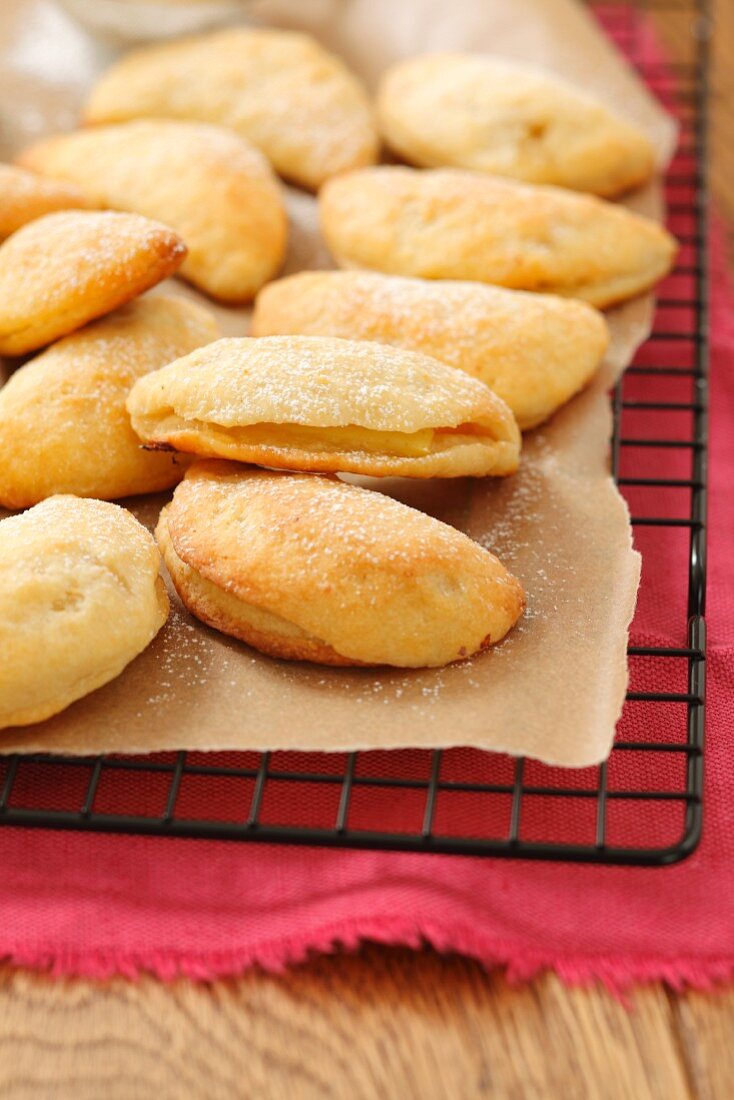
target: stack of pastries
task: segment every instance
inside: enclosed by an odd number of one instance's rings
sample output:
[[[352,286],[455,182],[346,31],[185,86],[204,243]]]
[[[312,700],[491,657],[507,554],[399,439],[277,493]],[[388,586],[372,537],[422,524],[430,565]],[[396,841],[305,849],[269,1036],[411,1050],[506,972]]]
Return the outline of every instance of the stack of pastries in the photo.
[[[467,658],[501,641],[523,613],[524,589],[495,556],[461,532],[382,493],[338,476],[441,478],[512,476],[521,460],[521,434],[543,423],[593,379],[608,345],[603,309],[650,289],[671,267],[676,244],[660,226],[608,201],[652,178],[656,157],[645,135],[586,94],[557,78],[491,57],[451,54],[407,59],[384,73],[374,102],[342,62],[305,34],[240,27],[134,52],[115,64],[91,92],[79,131],[42,140],[0,171],[0,355],[24,358],[0,392],[0,505],[20,513],[0,521],[0,650],[0,727],[41,721],[113,678],[152,641],[170,612],[161,563],[185,606],[197,619],[274,657],[345,666],[434,667]],[[338,269],[276,278],[287,252],[288,222],[279,178],[317,193],[322,232]],[[233,306],[254,302],[250,336],[222,339],[212,312],[183,296],[146,292],[176,271],[204,295]],[[117,499],[172,490],[152,536]],[[377,164],[381,143],[403,164]]]

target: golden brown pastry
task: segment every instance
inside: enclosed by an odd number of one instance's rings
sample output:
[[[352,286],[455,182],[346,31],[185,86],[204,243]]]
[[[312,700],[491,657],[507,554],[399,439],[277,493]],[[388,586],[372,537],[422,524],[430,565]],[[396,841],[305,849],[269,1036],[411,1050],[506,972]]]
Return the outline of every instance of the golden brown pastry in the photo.
[[[113,66],[94,88],[86,108],[85,121],[95,123],[118,122],[141,117],[190,119],[227,126],[258,147],[282,176],[313,190],[326,179],[343,170],[375,162],[378,142],[370,104],[362,87],[341,61],[306,34],[271,29],[235,27],[214,33],[134,51]]]
[[[512,288],[552,293],[582,299],[598,307],[606,307],[648,290],[671,269],[676,249],[674,239],[658,224],[604,200],[551,187],[538,187],[467,171],[440,169],[422,171],[403,167],[382,166],[349,172],[325,185],[320,195],[321,225],[330,249],[340,266],[435,279],[473,280]]]
[[[254,147],[222,128],[186,122],[143,121],[61,135],[45,140],[25,151],[18,161],[35,171],[76,184],[98,205],[135,212],[167,223],[184,239],[189,251],[180,273],[209,295],[228,302],[246,302],[279,269],[286,249],[287,223],[278,183],[264,157]]]
[[[482,383],[432,358],[373,343],[324,338],[287,336],[260,339],[234,338],[220,340],[138,380],[126,401],[134,429],[145,443],[210,457],[220,457],[277,468],[320,471],[345,471],[376,476],[437,477],[506,475],[518,468],[521,436],[509,408]]]
[[[129,512],[110,503],[58,495],[20,515],[0,520],[0,728],[25,725],[44,720],[119,675],[127,664],[147,646],[167,619],[169,603],[159,571],[160,555],[150,534]]]
[[[585,385],[597,370],[608,344],[608,330],[602,315],[584,303],[548,295],[524,293],[470,282],[412,279],[369,272],[323,272],[302,272],[267,285],[256,299],[251,328],[252,336],[299,334],[376,341],[432,356],[480,379],[507,403],[523,431],[541,423]]]
[[[186,246],[170,228],[137,215],[106,212],[71,212],[48,214],[21,228],[0,246],[0,355],[20,355],[41,347],[126,303],[174,272],[186,256]]]
[[[0,392],[0,504],[8,508],[24,508],[58,492],[108,500],[162,490],[178,483],[186,468],[181,455],[145,451],[131,427],[124,400],[136,379],[219,337],[217,322],[205,309],[181,298],[158,296],[139,299],[61,340],[16,371]]]
[[[467,168],[538,184],[550,184],[612,197],[648,181],[655,168],[655,151],[645,134],[592,97],[563,79],[526,66],[485,55],[450,53],[419,56],[397,63],[384,74],[378,92],[377,109],[380,131],[393,151],[417,166]]]
[[[9,164],[0,164],[0,240],[5,238],[27,223],[41,216],[58,210],[83,209],[92,205],[80,189],[70,183],[48,179],[36,173]]]
[[[330,478],[239,468],[221,461],[195,463],[160,516],[156,536],[178,594],[192,613],[213,627],[236,637],[272,656],[335,665],[439,666],[465,658],[500,641],[518,619],[524,607],[523,588],[492,554],[460,532],[387,496]]]

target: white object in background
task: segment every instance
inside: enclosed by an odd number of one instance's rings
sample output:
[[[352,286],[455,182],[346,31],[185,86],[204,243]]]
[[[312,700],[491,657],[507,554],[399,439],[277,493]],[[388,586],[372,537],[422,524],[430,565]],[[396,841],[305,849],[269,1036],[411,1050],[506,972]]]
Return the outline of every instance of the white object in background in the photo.
[[[242,16],[251,6],[249,0],[58,0],[61,6],[89,31],[121,44],[168,38],[208,30]]]

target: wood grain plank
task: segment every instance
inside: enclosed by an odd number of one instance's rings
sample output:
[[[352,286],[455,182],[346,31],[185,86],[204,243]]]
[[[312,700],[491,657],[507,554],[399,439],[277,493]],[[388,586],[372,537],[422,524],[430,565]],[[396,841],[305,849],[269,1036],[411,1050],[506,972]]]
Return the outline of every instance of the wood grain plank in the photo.
[[[320,958],[281,977],[254,974],[208,986],[179,982],[167,987],[148,978],[138,983],[63,981],[7,970],[0,973],[0,1095],[5,1100],[25,1100],[53,1094],[54,1100],[209,1098],[257,1097],[290,1100],[321,1098],[432,1100],[484,1097],[535,1100],[556,1096],[569,1100],[689,1100],[687,1073],[672,1027],[673,1010],[663,991],[653,988],[633,994],[633,1013],[602,990],[567,990],[552,975],[516,988],[467,959],[370,946],[358,955]]]
[[[281,977],[252,973],[238,980],[195,986],[189,983],[55,981],[47,977],[0,969],[0,1099],[5,1100],[199,1100],[348,1098],[352,1100],[472,1100],[489,1096],[497,1100],[629,1100],[694,1098],[716,1100],[734,1097],[734,993],[673,995],[653,986],[633,992],[630,1013],[601,989],[567,990],[551,975],[515,989],[469,960],[370,947],[357,956],[318,959]],[[715,0],[712,191],[734,237],[734,3]],[[667,33],[667,46],[676,49],[676,33]]]
[[[713,23],[713,33],[711,39],[710,108],[710,184],[715,210],[722,220],[726,237],[730,263],[734,264],[734,6],[730,0],[710,0]],[[688,63],[692,61],[695,53],[691,35],[696,33],[689,16],[657,10],[654,14],[655,29],[667,54],[671,59]]]
[[[682,996],[669,994],[682,1056],[685,1062],[693,1095],[701,1100],[729,1100],[734,1094],[734,1045],[731,1040],[734,1035],[734,989],[719,989],[708,993],[690,992]]]
[[[728,0],[717,0],[714,6],[714,32],[712,46],[712,145],[711,179],[715,208],[723,218],[728,240],[730,265],[734,265],[734,5]]]

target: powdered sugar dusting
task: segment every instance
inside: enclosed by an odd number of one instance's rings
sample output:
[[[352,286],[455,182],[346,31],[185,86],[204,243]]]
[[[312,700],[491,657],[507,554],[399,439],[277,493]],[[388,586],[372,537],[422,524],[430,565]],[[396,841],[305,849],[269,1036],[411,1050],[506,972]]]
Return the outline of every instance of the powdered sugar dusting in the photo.
[[[237,338],[223,339],[147,377],[136,386],[130,404],[135,413],[149,415],[172,408],[179,417],[211,422],[226,427],[271,423],[322,426],[357,425],[374,430],[412,432],[428,427],[453,427],[474,419],[495,419],[511,424],[510,410],[480,382],[429,357],[376,344],[317,337],[273,337],[260,339]]]
[[[448,169],[417,170],[398,166],[378,166],[332,179],[320,194],[322,222],[331,249],[342,266],[420,277],[475,280],[514,288],[559,293],[603,304],[625,299],[655,283],[667,270],[675,251],[671,237],[656,224],[618,205],[558,187],[533,186],[476,172]]]
[[[275,30],[238,27],[203,37],[129,55],[109,71],[93,93],[88,114],[97,122],[144,116],[189,118],[226,125],[259,146],[280,173],[314,188],[329,174],[375,160],[377,141],[370,107],[365,92],[340,60],[306,35]]]
[[[0,207],[0,237],[6,237],[24,224],[38,217],[57,210],[86,207],[88,203],[81,191],[72,184],[48,179],[12,165],[0,164],[0,193],[2,200]]]
[[[177,553],[185,561],[201,561],[210,538],[218,529],[231,540],[240,529],[243,560],[259,531],[274,545],[287,540],[297,546],[298,584],[307,576],[315,586],[328,590],[347,564],[383,569],[400,565],[414,567],[423,560],[436,566],[452,564],[468,569],[472,564],[484,566],[493,561],[480,546],[458,530],[383,494],[375,493],[336,479],[262,471],[232,472],[228,463],[208,462],[197,465],[177,491],[168,523]]]
[[[100,303],[92,300],[87,308],[99,311],[105,292],[111,296],[110,308],[118,303],[121,290],[129,289],[129,297],[153,285],[177,267],[185,255],[185,246],[171,229],[138,215],[107,212],[83,212],[71,211],[49,214],[26,225],[0,246],[0,332],[7,334],[34,324],[42,311],[84,306],[84,294],[99,294]]]
[[[580,387],[598,367],[609,339],[604,320],[593,308],[575,300],[455,280],[426,280],[368,272],[337,271],[304,272],[271,284],[258,296],[253,322],[253,334],[260,336],[294,333],[372,340],[428,354],[480,378],[508,402],[522,424],[523,413],[533,423]]]

